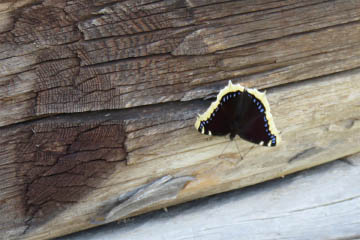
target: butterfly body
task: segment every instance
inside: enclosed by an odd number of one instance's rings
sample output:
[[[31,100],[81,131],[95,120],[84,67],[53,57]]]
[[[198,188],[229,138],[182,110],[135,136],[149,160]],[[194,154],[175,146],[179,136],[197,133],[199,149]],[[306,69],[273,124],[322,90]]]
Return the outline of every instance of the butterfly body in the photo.
[[[264,93],[260,92],[255,89],[247,89],[238,84],[233,84],[229,80],[229,84],[223,89],[219,93],[215,102],[212,103],[205,113],[199,116],[195,124],[198,131],[204,134],[218,136],[223,136],[229,134],[231,140],[237,135],[250,142],[262,145],[271,146],[277,145],[281,140],[280,135],[275,126],[270,110],[269,104]]]

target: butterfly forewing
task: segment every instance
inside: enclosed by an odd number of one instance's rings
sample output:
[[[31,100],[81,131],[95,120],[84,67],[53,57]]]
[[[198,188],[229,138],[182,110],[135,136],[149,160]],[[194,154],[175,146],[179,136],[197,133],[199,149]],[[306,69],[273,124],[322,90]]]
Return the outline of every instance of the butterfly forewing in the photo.
[[[232,123],[235,119],[235,112],[234,110],[236,106],[238,100],[241,96],[242,93],[240,92],[231,92],[222,97],[221,101],[210,115],[207,120],[202,122],[199,126],[204,125],[204,133],[210,135],[221,136],[229,134],[232,130],[231,127]],[[201,131],[201,128],[198,130]]]

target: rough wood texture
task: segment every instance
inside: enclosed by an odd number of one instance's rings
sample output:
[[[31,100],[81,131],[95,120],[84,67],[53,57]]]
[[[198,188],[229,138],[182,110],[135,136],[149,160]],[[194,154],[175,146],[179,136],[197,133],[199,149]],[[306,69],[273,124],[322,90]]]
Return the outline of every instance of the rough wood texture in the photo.
[[[359,66],[360,5],[359,1],[326,1],[322,0],[302,1],[209,1],[130,1],[48,1],[16,1],[32,3],[15,9],[11,3],[3,4],[0,40],[0,95],[0,126],[22,121],[50,114],[80,112],[95,110],[126,108],[170,101],[187,100],[204,96],[197,90],[209,87],[211,82],[239,78],[246,86],[263,88],[301,80],[354,68]]]
[[[288,176],[283,179],[279,179],[238,190],[213,196],[155,212],[132,218],[120,223],[114,223],[64,237],[57,240],[93,240],[102,239],[113,240],[117,239],[148,240],[150,231],[152,240],[172,239],[177,240],[188,240],[199,239],[204,240],[247,239],[262,240],[275,239],[292,239],[296,240],[313,239],[345,239],[354,240],[360,238],[360,188],[356,187],[360,180],[360,154]]]
[[[91,227],[101,223],[264,181],[327,162],[360,151],[360,71],[355,69],[360,66],[360,1],[289,0],[285,1],[154,1],[150,0],[122,1],[107,0],[89,1],[20,0],[15,2],[5,1],[0,4],[0,171],[1,182],[0,189],[0,236],[5,239],[30,239],[49,238]],[[196,114],[206,109],[210,102],[201,100],[213,94],[227,83],[228,78],[250,87],[269,88],[268,97],[276,124],[282,133],[283,144],[276,148],[257,147],[249,151],[252,145],[242,141],[237,142],[239,150],[225,138],[210,138],[200,135],[193,127]],[[244,159],[240,161],[240,152]]]
[[[186,184],[184,189],[180,188],[176,199],[158,197],[155,205],[135,209],[130,215],[224,191],[257,183],[329,161],[360,151],[360,111],[355,111],[359,106],[360,71],[352,71],[314,80],[277,88],[270,90],[268,96],[273,108],[273,114],[283,135],[284,142],[277,148],[258,147],[253,149],[239,162],[240,154],[234,144],[223,138],[209,138],[200,134],[194,130],[193,124],[195,113],[207,106],[199,102],[177,104],[173,103],[139,109],[121,110],[117,112],[107,112],[58,117],[13,126],[1,130],[1,144],[6,146],[1,167],[3,179],[7,184],[2,184],[2,203],[1,216],[15,216],[18,222],[8,221],[9,217],[1,219],[6,231],[11,229],[19,234],[25,233],[28,238],[49,237],[94,226],[93,221],[113,200],[124,194],[131,195],[134,190],[167,175],[177,177],[192,176],[196,179]],[[237,141],[241,153],[247,152],[252,145],[242,141]],[[122,161],[125,157],[123,149],[128,152],[127,158],[128,164]],[[229,144],[223,154],[223,148]]]

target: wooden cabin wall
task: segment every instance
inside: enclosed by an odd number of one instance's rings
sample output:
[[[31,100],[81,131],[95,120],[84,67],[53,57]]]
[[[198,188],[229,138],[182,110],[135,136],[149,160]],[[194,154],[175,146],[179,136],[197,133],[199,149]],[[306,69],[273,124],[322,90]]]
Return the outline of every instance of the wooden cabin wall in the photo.
[[[0,239],[47,239],[179,203],[261,182],[360,152],[360,1],[291,0],[280,1],[260,0],[227,1],[213,0],[172,0],[166,1],[144,0],[121,1],[111,0],[59,0],[6,0],[0,2]],[[242,140],[230,143],[227,138],[202,136],[193,126],[197,114],[203,112],[211,102],[210,98],[229,81],[266,91],[276,125],[282,134],[283,142],[277,148],[256,147]]]

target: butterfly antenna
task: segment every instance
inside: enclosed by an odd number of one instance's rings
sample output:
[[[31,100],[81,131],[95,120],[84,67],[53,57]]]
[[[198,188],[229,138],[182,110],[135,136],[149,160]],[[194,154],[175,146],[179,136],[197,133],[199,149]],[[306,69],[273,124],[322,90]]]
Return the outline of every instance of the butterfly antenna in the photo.
[[[230,142],[228,140],[227,142],[221,153],[218,157],[219,159],[221,155],[222,156],[228,146]]]
[[[235,145],[240,155],[240,161],[243,160],[243,155],[242,157],[240,149],[237,143],[237,139],[234,140],[235,144]]]
[[[243,158],[244,158],[249,154],[251,150],[257,146],[258,145],[253,144],[245,154]]]
[[[240,159],[241,160],[237,161],[236,165],[237,164],[241,161],[249,154],[252,149],[256,147],[256,145],[252,145],[247,152],[243,155],[242,155],[238,145],[237,142],[237,140],[234,141],[237,149],[240,155]]]

